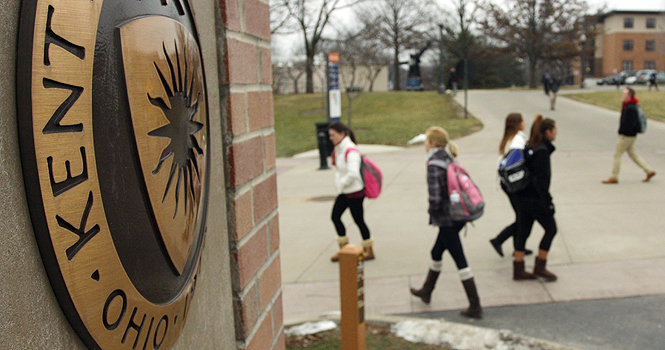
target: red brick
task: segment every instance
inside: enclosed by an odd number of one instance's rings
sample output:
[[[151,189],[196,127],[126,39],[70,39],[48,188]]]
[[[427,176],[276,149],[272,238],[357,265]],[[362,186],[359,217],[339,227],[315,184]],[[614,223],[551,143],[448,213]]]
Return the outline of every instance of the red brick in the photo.
[[[273,349],[274,350],[286,350],[285,338],[285,334],[283,330],[282,330],[276,343]]]
[[[264,149],[265,169],[270,170],[276,166],[276,142],[275,135],[276,134],[272,133],[264,137],[264,143],[265,151]]]
[[[264,84],[272,84],[272,74],[271,53],[271,49],[262,48],[260,52],[260,56],[261,78],[261,82]]]
[[[267,230],[265,226],[256,232],[254,236],[249,239],[245,244],[240,247],[237,254],[240,283],[240,290],[244,289],[252,278],[255,276],[260,269],[268,260],[267,235]]]
[[[233,31],[241,31],[240,8],[237,0],[221,0],[220,2],[226,25],[226,28]]]
[[[261,91],[259,92],[248,92],[248,110],[250,131],[253,131],[274,125],[273,109],[274,111],[272,93],[271,91]]]
[[[259,287],[260,307],[262,311],[269,306],[270,302],[281,286],[281,266],[279,257],[278,255],[258,279]]]
[[[273,321],[273,333],[280,336],[281,332],[280,330],[283,324],[283,310],[282,295],[281,292],[272,307]]]
[[[246,99],[246,93],[234,93],[230,95],[229,101],[230,109],[229,107],[230,118],[228,118],[230,123],[229,128],[232,132],[234,136],[243,134],[248,132],[247,110]]]
[[[277,208],[277,186],[276,175],[274,174],[254,187],[254,214],[255,222],[259,222],[274,210]]]
[[[242,315],[243,315],[244,333],[245,335],[249,334],[256,324],[258,319],[261,312],[259,302],[258,286],[255,283],[241,301]]]
[[[270,349],[273,343],[274,339],[272,335],[272,321],[271,317],[265,317],[258,329],[250,341],[246,348],[248,350],[263,350]]]
[[[269,245],[270,250],[269,254],[273,254],[279,247],[280,238],[279,231],[279,218],[278,214],[268,222]]]
[[[239,240],[243,238],[253,227],[253,217],[252,213],[253,209],[252,204],[252,194],[250,190],[239,197],[234,201],[235,216],[235,228],[234,239]]]
[[[228,67],[227,65],[229,83],[234,84],[254,84],[259,82],[258,77],[258,57],[259,55],[257,49],[254,45],[230,39],[227,43],[228,55]]]
[[[270,31],[270,10],[269,5],[256,0],[245,0],[244,3],[245,27],[247,33],[269,41],[271,36]]]
[[[231,166],[230,173],[231,183],[237,186],[245,183],[263,172],[264,168],[263,154],[264,148],[261,135],[248,140],[234,144],[230,150]]]

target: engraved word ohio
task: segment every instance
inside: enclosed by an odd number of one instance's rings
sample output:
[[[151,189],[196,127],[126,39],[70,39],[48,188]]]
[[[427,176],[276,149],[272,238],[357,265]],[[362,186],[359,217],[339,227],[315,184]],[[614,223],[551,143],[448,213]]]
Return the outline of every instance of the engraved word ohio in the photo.
[[[98,349],[168,349],[176,342],[184,326],[195,288],[206,224],[209,178],[209,149],[207,99],[204,74],[197,32],[187,0],[25,0],[22,5],[17,66],[17,97],[23,169],[32,222],[44,265],[59,303],[72,326],[88,347]]]

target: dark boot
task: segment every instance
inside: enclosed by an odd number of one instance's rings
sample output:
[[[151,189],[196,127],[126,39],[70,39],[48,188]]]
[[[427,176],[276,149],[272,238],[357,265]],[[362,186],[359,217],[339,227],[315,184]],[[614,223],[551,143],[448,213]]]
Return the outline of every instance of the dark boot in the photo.
[[[524,261],[514,261],[513,264],[514,269],[513,270],[513,280],[531,280],[536,279],[536,276],[532,274],[525,271],[525,265]]]
[[[498,235],[496,238],[492,239],[489,240],[492,246],[498,254],[502,257],[504,257],[504,256],[501,245],[502,243]]]
[[[435,286],[437,280],[440,274],[440,271],[435,271],[430,269],[427,276],[426,280],[420,290],[417,290],[413,288],[410,289],[411,294],[420,298],[425,304],[429,304],[431,299],[431,294]]]
[[[460,312],[462,316],[479,319],[482,318],[482,310],[474,279],[473,277],[462,282],[470,304],[469,308]]]
[[[546,282],[553,282],[557,280],[557,276],[546,269],[546,259],[542,259],[536,256],[534,271],[533,275],[534,274],[535,276],[543,278]]]

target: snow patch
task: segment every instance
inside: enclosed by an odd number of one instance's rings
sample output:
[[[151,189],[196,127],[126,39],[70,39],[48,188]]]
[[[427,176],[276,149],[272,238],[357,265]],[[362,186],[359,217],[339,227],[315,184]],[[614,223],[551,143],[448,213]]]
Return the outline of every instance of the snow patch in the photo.
[[[335,322],[328,320],[324,320],[326,321],[310,322],[304,323],[290,328],[285,331],[286,335],[305,335],[314,334],[325,331],[337,328],[337,324]]]

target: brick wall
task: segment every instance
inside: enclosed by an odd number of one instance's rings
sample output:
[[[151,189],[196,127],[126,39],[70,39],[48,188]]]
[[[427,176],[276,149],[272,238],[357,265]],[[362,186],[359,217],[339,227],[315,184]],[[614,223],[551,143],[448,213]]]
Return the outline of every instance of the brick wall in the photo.
[[[655,61],[656,69],[661,70],[665,70],[665,33],[612,33],[614,34],[605,35],[603,39],[603,62],[602,67],[604,75],[608,75],[613,74],[614,69],[622,71],[622,61],[633,61],[633,68],[635,71],[643,69],[645,61]],[[632,51],[624,51],[624,40],[633,40],[634,47]],[[646,51],[646,40],[654,40],[656,45],[655,51]]]
[[[241,349],[260,350],[285,350],[283,321],[277,204],[277,188],[275,162],[275,139],[271,83],[269,0],[220,0],[221,15],[225,24],[225,41],[222,45],[224,72],[219,72],[223,82],[222,89],[225,93],[226,123],[223,127],[225,150],[226,174],[226,189],[229,212],[229,242],[232,256],[231,267],[232,272],[237,348]]]

